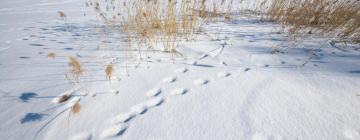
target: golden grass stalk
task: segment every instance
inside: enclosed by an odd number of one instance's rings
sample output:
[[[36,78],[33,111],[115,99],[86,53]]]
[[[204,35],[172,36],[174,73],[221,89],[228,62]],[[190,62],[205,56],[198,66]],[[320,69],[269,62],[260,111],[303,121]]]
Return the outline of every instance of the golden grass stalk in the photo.
[[[47,56],[49,58],[55,58],[56,54],[57,53],[50,52],[52,53],[48,53]]]
[[[300,0],[302,1],[294,0],[274,0],[270,3],[262,3],[263,6],[269,19],[277,22],[283,25],[287,28],[290,34],[295,38],[310,35],[308,34],[319,33],[328,37],[343,40],[360,41],[360,4],[358,0],[348,0],[344,1],[336,0]]]
[[[84,70],[82,67],[81,63],[80,62],[77,58],[71,56],[67,58],[69,59],[69,65],[71,69],[71,71],[70,69],[71,74],[77,78],[81,76],[83,74]]]
[[[80,112],[81,108],[81,107],[78,101],[71,107],[71,112],[74,114],[78,114]]]
[[[111,64],[107,65],[107,66],[105,70],[105,73],[108,80],[110,80],[113,74],[114,69],[112,64]]]
[[[63,11],[58,11],[59,17],[63,19],[66,19],[67,16],[66,15]]]

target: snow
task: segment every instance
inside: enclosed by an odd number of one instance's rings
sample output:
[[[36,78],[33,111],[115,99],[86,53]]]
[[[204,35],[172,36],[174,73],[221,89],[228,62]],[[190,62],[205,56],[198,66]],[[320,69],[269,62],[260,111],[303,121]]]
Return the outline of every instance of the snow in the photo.
[[[176,81],[177,80],[176,76],[168,76],[170,77],[165,77],[163,80],[164,83],[171,83]]]
[[[160,97],[155,97],[155,98],[148,101],[147,102],[147,107],[149,108],[154,107],[160,105],[163,101],[164,103],[164,98]]]
[[[202,79],[197,79],[193,81],[194,84],[198,86],[204,85],[208,83],[209,81],[210,80]]]
[[[150,90],[146,93],[146,96],[150,97],[159,95],[161,92],[161,88],[154,88]]]
[[[111,118],[111,123],[124,123],[128,121],[134,117],[136,116],[135,112],[128,112],[130,113],[120,114],[118,115],[112,119]]]
[[[71,140],[91,140],[92,138],[92,134],[88,132],[83,132],[85,133],[81,133],[77,135],[72,137],[72,138],[69,139]]]
[[[185,73],[189,70],[186,68],[178,68],[180,69],[176,69],[175,72],[175,73],[180,74],[181,73]]]
[[[131,108],[132,113],[136,114],[140,114],[144,113],[147,109],[147,105],[143,103],[139,103],[141,104],[136,105]]]
[[[101,138],[107,138],[114,137],[118,135],[120,135],[127,129],[128,125],[124,123],[123,124],[119,124],[111,127],[104,130],[100,135]]]
[[[178,88],[171,91],[172,96],[173,95],[180,95],[184,94],[189,90],[185,88]]]
[[[149,57],[136,60],[128,59],[129,55],[126,49],[125,35],[111,27],[106,26],[84,8],[84,1],[78,0],[55,1],[33,0],[1,0],[0,6],[0,139],[11,140],[37,139],[42,140],[85,139],[170,139],[174,140],[193,139],[282,139],[286,140],[297,139],[356,140],[360,139],[360,45],[353,44],[344,45],[330,42],[323,38],[311,38],[303,40],[298,47],[288,47],[286,33],[277,33],[278,24],[258,21],[260,17],[240,16],[230,22],[216,22],[203,25],[204,32],[196,35],[196,41],[181,42],[178,49],[185,57],[176,57],[168,53],[146,52]],[[77,81],[70,81],[64,76],[69,73],[68,56],[77,56],[86,71]],[[115,71],[112,79],[108,80],[104,72],[107,64],[113,64]],[[78,101],[81,106],[79,113],[70,115],[70,107]],[[67,15],[66,21],[59,18],[57,11],[64,11]],[[69,100],[59,104],[59,98],[63,95],[70,95]],[[46,54],[56,53],[56,57],[49,59]],[[139,57],[137,51],[130,54]]]

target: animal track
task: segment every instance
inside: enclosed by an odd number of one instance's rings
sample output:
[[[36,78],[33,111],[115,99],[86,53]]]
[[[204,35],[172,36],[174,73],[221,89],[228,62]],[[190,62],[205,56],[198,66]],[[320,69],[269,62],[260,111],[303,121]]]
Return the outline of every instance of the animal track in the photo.
[[[179,89],[175,89],[171,91],[171,94],[174,95],[182,95],[187,93],[188,91],[188,89],[184,88],[177,88]]]
[[[167,77],[163,79],[163,82],[166,83],[171,83],[176,81],[178,79],[174,76],[170,76],[172,77]]]
[[[147,98],[148,97],[157,96],[158,95],[162,92],[161,88],[154,88],[150,90],[146,93]]]
[[[178,68],[180,69],[176,69],[175,72],[176,73],[185,73],[189,70],[186,68]]]
[[[120,114],[111,119],[110,122],[114,124],[119,123],[123,123],[127,122],[136,116],[137,115],[133,112],[127,112],[129,113],[121,114]]]
[[[156,97],[152,99],[151,99],[146,102],[147,107],[149,108],[157,106],[163,103],[164,102],[164,98],[162,97]]]
[[[209,81],[210,80],[202,79],[196,79],[196,81],[195,79],[193,83],[198,86],[204,85],[208,83]]]
[[[117,136],[122,135],[123,132],[128,128],[128,124],[124,123],[122,123],[111,127],[104,130],[100,135],[101,138],[108,138]]]
[[[218,74],[217,72],[217,77],[227,77],[231,75],[230,73],[226,72],[219,72]]]
[[[140,103],[141,104],[136,105],[131,108],[131,112],[137,115],[140,114],[146,113],[144,112],[148,109],[147,108],[146,104]]]

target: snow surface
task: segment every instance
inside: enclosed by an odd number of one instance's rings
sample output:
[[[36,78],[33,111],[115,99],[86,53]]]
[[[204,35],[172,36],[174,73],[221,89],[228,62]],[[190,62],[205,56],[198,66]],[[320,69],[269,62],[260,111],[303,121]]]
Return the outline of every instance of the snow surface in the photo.
[[[360,45],[331,44],[324,38],[307,39],[299,43],[298,47],[280,47],[291,45],[286,43],[286,33],[277,32],[278,25],[259,21],[259,17],[240,16],[228,23],[222,22],[209,23],[203,26],[204,31],[196,36],[197,41],[180,43],[178,49],[185,57],[175,57],[171,54],[152,52],[146,54],[150,57],[137,60],[128,59],[130,54],[126,50],[127,42],[123,34],[112,27],[108,27],[97,20],[93,13],[87,11],[82,0],[64,0],[60,1],[38,0],[0,0],[0,140],[24,140],[28,139],[51,140],[78,139],[119,139],[132,140],[155,139],[187,140],[192,139],[220,139],[263,140],[282,139],[291,140],[295,139],[318,140],[360,140]],[[73,85],[65,76],[69,71],[67,56],[77,56],[85,70],[77,84]],[[115,73],[109,82],[104,71],[110,62],[114,67]],[[54,104],[52,101],[65,94],[72,95],[68,102]],[[71,114],[71,105],[78,101],[80,105],[80,113]],[[192,82],[199,78],[209,80],[206,85],[198,86]],[[59,18],[57,11],[64,11],[67,16],[66,20]],[[146,92],[157,88],[162,90],[160,94],[155,90],[150,95]],[[56,53],[55,58],[48,58],[47,53]]]

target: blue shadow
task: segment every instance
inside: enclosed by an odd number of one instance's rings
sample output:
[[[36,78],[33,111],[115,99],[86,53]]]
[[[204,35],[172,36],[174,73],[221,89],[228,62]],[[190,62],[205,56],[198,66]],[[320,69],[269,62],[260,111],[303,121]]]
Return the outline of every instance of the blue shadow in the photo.
[[[24,116],[25,117],[20,120],[21,124],[27,123],[29,122],[40,121],[46,116],[47,116],[46,114],[36,113],[28,113]]]

